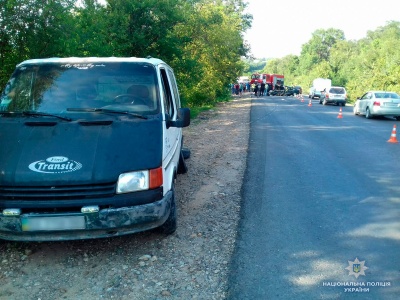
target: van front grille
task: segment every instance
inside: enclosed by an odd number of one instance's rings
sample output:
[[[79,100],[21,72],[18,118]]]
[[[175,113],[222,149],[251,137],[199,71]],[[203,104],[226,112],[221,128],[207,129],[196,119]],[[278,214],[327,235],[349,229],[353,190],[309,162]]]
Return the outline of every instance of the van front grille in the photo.
[[[112,197],[115,193],[115,183],[104,183],[106,184],[90,185],[57,186],[22,186],[14,187],[0,186],[0,201],[42,201],[67,200],[84,199],[97,198]]]

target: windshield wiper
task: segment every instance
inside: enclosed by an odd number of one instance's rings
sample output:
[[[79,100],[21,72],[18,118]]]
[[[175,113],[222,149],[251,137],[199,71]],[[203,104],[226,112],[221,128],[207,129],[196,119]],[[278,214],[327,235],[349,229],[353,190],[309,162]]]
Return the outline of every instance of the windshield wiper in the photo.
[[[99,108],[67,108],[67,111],[84,112],[102,112],[111,113],[128,115],[143,119],[148,119],[148,117],[140,114],[135,113],[128,111],[115,110],[111,109]]]
[[[21,114],[20,112],[8,111],[0,111],[0,115],[5,115],[12,116]]]
[[[72,119],[67,117],[60,116],[55,114],[45,113],[45,112],[27,111],[23,111],[22,114],[26,116],[41,116],[54,117],[63,120],[68,121],[72,121]]]

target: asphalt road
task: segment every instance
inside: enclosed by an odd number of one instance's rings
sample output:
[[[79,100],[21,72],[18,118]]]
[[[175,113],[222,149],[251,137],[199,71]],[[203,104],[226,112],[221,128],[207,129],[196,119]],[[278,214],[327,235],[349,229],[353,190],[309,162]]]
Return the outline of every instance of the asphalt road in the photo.
[[[293,97],[266,97],[252,98],[251,123],[247,168],[243,185],[243,201],[236,248],[231,267],[229,299],[400,299],[400,143],[389,143],[394,124],[400,125],[395,119],[368,119],[353,115],[351,106],[342,107],[342,118],[338,118],[340,107],[331,105],[323,106],[315,99],[309,107],[309,98],[305,97],[303,102]]]

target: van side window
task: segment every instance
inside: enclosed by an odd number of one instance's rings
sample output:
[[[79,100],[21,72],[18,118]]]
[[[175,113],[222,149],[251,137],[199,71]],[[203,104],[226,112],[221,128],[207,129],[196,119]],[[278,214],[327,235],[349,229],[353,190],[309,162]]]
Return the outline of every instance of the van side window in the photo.
[[[161,68],[163,69],[160,69],[161,73],[162,85],[162,89],[164,105],[166,113],[172,118],[174,117],[175,109],[174,111],[173,99],[171,90],[167,74],[165,69]]]
[[[175,101],[176,105],[178,108],[181,107],[179,95],[178,89],[174,74],[173,73],[171,70],[168,70],[168,74],[170,79],[173,91]]]

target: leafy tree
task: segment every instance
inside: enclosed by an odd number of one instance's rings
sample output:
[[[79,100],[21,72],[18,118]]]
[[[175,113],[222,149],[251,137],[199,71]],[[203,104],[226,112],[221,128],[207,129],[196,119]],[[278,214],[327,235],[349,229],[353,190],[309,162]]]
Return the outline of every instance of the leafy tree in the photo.
[[[182,93],[182,99],[191,105],[211,104],[230,94],[226,87],[244,71],[245,64],[241,58],[247,55],[249,48],[243,41],[243,34],[251,25],[252,17],[244,13],[246,5],[243,0],[109,0],[103,5],[97,0],[48,0],[44,1],[34,0],[0,0],[0,62],[2,66],[0,73],[0,83],[2,87],[17,63],[29,58],[77,56],[132,56],[145,57],[149,55],[163,59],[174,68]]]
[[[326,30],[322,29],[317,29],[312,35],[312,37],[309,42],[303,45],[301,53],[299,60],[303,71],[307,72],[313,68],[313,66],[324,61],[328,61],[330,57],[330,51],[333,46],[339,41],[345,39],[344,32],[338,29],[331,28]]]
[[[110,43],[114,53],[124,56],[130,56],[145,57],[149,55],[155,57],[162,57],[167,60],[171,60],[175,55],[179,55],[179,49],[181,45],[181,41],[174,40],[172,33],[176,25],[185,21],[183,12],[181,6],[187,7],[183,0],[145,0],[141,1],[121,0],[108,0],[107,11],[107,25],[109,32]]]
[[[304,44],[299,57],[291,56],[270,60],[264,69],[265,73],[279,73],[285,75],[285,83],[289,85],[298,84],[304,87],[309,87],[314,79],[318,77],[331,78],[333,85],[345,86],[351,101],[369,89],[382,89],[400,92],[400,50],[400,22],[392,21],[385,26],[380,27],[373,31],[369,31],[366,37],[357,41],[344,39],[344,35],[341,30],[333,29],[324,30],[320,29],[314,32],[312,37],[308,43]]]
[[[113,55],[113,50],[109,38],[110,33],[108,25],[109,24],[107,11],[105,7],[96,0],[82,0],[79,5],[74,11],[74,20],[75,28],[74,32],[68,40],[70,47],[71,55],[82,56],[109,56]]]
[[[350,74],[352,73],[355,67],[352,59],[357,53],[356,43],[353,41],[339,41],[332,47],[329,61],[331,72],[328,77],[333,79],[332,84],[340,86],[346,86],[348,80],[351,76]]]
[[[75,0],[43,1],[21,0],[0,0],[0,61],[2,65],[2,70],[0,82],[3,86],[16,64],[23,60],[30,58],[36,58],[54,56],[63,56],[68,50],[68,42],[71,34],[74,30],[71,13],[75,4]]]
[[[265,60],[257,60],[253,61],[248,61],[249,68],[248,73],[249,71],[250,75],[254,73],[258,73],[262,72],[262,71],[265,67],[267,63],[267,61]]]
[[[400,79],[399,73],[400,53],[400,22],[390,22],[387,26],[381,27],[374,31],[370,31],[365,38],[357,42],[354,48],[354,55],[343,65],[342,69],[347,70],[346,74],[348,79],[349,94],[353,99],[368,90],[375,89],[390,90],[400,92],[400,88],[398,83]]]
[[[190,72],[194,79],[179,73],[179,78],[184,78],[185,84],[181,85],[184,97],[193,105],[209,104],[215,102],[215,100],[229,94],[228,85],[235,80],[243,73],[244,65],[240,57],[245,55],[248,50],[243,43],[241,32],[247,29],[248,20],[247,17],[242,15],[245,5],[240,1],[218,1],[204,0],[195,2],[189,15],[188,16],[187,23],[178,25],[176,29],[182,37],[190,37],[190,41],[186,44],[183,59],[190,58],[195,59],[196,63],[196,72]]]

